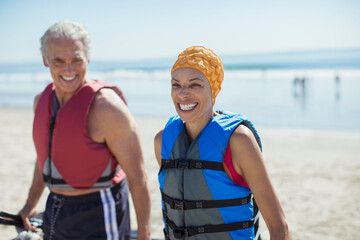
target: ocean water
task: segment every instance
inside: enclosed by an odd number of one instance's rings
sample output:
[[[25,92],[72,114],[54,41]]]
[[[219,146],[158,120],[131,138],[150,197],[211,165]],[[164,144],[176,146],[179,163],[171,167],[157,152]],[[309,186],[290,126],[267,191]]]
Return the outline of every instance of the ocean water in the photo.
[[[264,61],[258,61],[255,67],[244,67],[250,65],[231,65],[233,60],[224,61],[225,71],[225,79],[215,105],[215,109],[240,113],[245,115],[257,125],[268,127],[291,128],[305,128],[353,130],[360,131],[360,64],[357,68],[356,59],[349,64],[339,63],[337,68],[332,65],[315,68],[304,67],[304,65],[299,64],[294,67],[294,61],[286,68],[286,64],[281,67],[268,67],[272,64]],[[173,59],[167,60],[124,64],[124,62],[91,62],[87,74],[90,79],[100,79],[117,85],[122,89],[127,100],[131,112],[136,116],[161,117],[169,117],[176,114],[170,96],[170,70]],[[32,107],[34,96],[43,90],[47,84],[51,82],[51,77],[47,69],[39,63],[9,64],[0,64],[0,106],[7,107]],[[295,82],[296,78],[305,79],[304,84]],[[353,51],[350,56],[354,57]]]

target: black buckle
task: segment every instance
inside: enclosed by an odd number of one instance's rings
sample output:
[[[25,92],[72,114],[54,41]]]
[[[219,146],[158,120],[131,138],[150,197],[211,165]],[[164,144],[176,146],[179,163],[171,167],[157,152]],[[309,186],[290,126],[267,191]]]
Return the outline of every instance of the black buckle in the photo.
[[[173,200],[172,203],[172,208],[178,210],[183,210],[184,208],[184,202],[182,201]]]
[[[178,159],[178,161],[176,161],[176,165],[175,167],[180,169],[184,169],[189,167],[189,160],[185,159]]]
[[[173,229],[173,234],[175,238],[179,239],[183,239],[190,236],[189,235],[188,229]]]
[[[43,177],[44,183],[51,184],[49,185],[53,184],[51,176],[46,176],[48,175],[43,174]]]

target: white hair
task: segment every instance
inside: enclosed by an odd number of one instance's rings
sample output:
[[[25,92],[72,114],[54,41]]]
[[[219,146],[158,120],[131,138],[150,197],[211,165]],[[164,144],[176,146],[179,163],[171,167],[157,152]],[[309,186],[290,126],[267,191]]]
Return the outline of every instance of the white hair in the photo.
[[[50,27],[49,28],[40,39],[41,47],[40,49],[42,54],[47,58],[47,48],[48,40],[51,38],[66,38],[74,40],[81,40],[83,43],[85,47],[85,54],[88,61],[90,58],[90,56],[91,40],[88,32],[83,25],[77,22],[71,21],[62,21],[55,24]]]

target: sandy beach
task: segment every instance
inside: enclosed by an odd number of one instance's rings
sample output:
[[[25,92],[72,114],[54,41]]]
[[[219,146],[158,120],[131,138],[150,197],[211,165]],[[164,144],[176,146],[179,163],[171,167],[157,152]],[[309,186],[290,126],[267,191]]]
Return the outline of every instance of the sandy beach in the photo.
[[[289,225],[292,240],[315,239],[325,239],[329,240],[342,239],[358,239],[357,235],[360,225],[360,132],[324,130],[294,129],[272,129],[256,126],[262,139],[267,167],[284,209]],[[0,159],[1,163],[0,174],[0,210],[15,213],[22,207],[26,199],[31,182],[34,167],[35,155],[32,139],[32,128],[33,114],[31,109],[0,108]],[[157,178],[158,167],[153,150],[153,136],[163,127],[168,119],[162,118],[136,118],[141,138],[151,195],[152,204],[151,225],[154,238],[160,238],[162,234],[162,227],[161,206]],[[0,226],[0,239],[11,239],[17,236],[15,228],[7,226]],[[38,205],[38,210],[43,211],[47,193],[46,189]],[[262,221],[261,232],[264,239],[270,239],[265,225]],[[136,228],[136,221],[134,211],[132,206],[132,228]]]

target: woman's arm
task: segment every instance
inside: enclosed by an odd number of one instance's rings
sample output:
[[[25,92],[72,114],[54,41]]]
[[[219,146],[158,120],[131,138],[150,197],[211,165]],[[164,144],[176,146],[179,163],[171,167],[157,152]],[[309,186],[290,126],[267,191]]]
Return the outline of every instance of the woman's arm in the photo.
[[[155,155],[158,162],[159,166],[161,165],[161,150],[162,140],[162,136],[163,130],[162,130],[155,136],[154,141]]]
[[[287,223],[281,205],[271,181],[264,162],[263,156],[255,138],[250,129],[243,125],[240,125],[234,132],[230,138],[230,146],[233,164],[236,172],[244,178],[251,190],[262,214],[270,233],[271,240],[289,240],[289,232]]]

